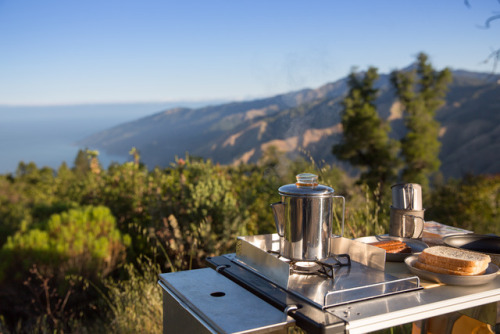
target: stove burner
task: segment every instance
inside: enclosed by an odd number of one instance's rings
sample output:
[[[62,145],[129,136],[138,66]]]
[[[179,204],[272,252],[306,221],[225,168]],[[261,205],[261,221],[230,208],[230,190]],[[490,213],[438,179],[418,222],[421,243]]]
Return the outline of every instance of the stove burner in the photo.
[[[277,255],[277,257],[285,262],[289,263],[290,267],[290,272],[293,273],[308,275],[316,275],[325,276],[334,280],[335,276],[335,267],[350,266],[351,264],[350,256],[347,254],[340,254],[332,255],[328,258],[324,260],[313,260],[309,261],[305,260],[301,261],[291,260],[281,256],[278,251],[267,250],[268,253]]]
[[[290,269],[291,273],[294,273],[308,275],[314,275],[325,276],[329,278],[334,279],[335,276],[334,271],[334,266],[328,263],[324,263],[320,261],[308,262],[301,261],[299,262],[293,262],[293,260],[290,264]]]
[[[292,261],[290,263],[291,270],[296,273],[300,273],[309,274],[318,272],[321,268],[321,266],[318,262],[314,261],[308,262],[310,261],[300,261],[296,262]]]

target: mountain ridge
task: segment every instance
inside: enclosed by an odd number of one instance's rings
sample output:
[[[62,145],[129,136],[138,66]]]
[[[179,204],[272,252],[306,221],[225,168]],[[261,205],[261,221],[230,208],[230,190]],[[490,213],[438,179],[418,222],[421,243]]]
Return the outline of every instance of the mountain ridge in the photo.
[[[232,102],[198,108],[178,108],[168,109],[140,119],[119,125],[86,138],[80,144],[88,147],[101,149],[110,154],[125,156],[132,146],[140,151],[142,161],[149,166],[166,166],[178,156],[183,156],[186,152],[223,164],[256,162],[269,147],[273,146],[293,157],[306,152],[317,161],[335,162],[335,158],[331,153],[331,148],[341,137],[342,129],[340,123],[341,101],[347,90],[347,77],[323,85],[316,89],[309,88],[265,98],[239,102]],[[442,148],[440,156],[442,163],[441,170],[446,177],[458,177],[464,173],[500,173],[500,163],[491,158],[500,149],[500,113],[494,111],[500,109],[500,76],[483,73],[456,70],[446,100],[445,106],[438,111],[436,118],[442,125],[441,136]],[[405,132],[399,108],[393,90],[390,86],[388,74],[381,74],[376,86],[380,89],[376,104],[381,118],[389,120],[392,128],[391,137],[400,139]]]

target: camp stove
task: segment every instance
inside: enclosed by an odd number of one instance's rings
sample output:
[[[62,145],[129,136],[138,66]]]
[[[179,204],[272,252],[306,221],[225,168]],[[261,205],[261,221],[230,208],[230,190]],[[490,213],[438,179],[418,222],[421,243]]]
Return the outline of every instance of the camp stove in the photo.
[[[231,266],[236,266],[240,269],[231,274],[231,279],[245,286],[257,277],[279,287],[288,293],[295,296],[319,309],[326,309],[330,307],[388,295],[420,289],[419,277],[414,276],[398,278],[384,272],[383,267],[385,263],[385,251],[356,241],[340,237],[332,240],[330,256],[322,260],[304,261],[298,261],[287,259],[279,254],[279,236],[274,234],[240,237],[237,242],[236,253],[208,259],[208,261],[217,271],[226,273]]]

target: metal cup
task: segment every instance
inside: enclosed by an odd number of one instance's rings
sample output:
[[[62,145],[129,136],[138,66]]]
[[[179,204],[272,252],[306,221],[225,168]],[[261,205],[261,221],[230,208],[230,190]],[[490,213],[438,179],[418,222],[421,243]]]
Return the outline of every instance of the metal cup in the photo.
[[[390,217],[390,224],[389,235],[398,237],[419,239],[422,238],[424,226],[424,210],[403,210],[395,208],[391,206]]]
[[[423,210],[422,203],[422,189],[420,185],[415,183],[403,183],[391,186],[392,192],[392,205],[395,209],[408,210],[414,210],[418,211]]]

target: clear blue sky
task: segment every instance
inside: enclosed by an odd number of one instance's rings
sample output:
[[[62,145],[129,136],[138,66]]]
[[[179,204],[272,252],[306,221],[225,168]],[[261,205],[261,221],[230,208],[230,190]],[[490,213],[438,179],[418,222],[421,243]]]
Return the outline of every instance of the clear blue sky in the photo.
[[[346,76],[354,65],[363,70],[372,64],[383,73],[409,65],[419,51],[427,52],[435,68],[449,67],[487,72],[491,70],[491,65],[480,64],[493,49],[500,47],[500,19],[487,30],[478,28],[492,13],[500,11],[500,3],[496,0],[470,0],[470,9],[460,0],[387,0],[372,1],[302,0],[202,0],[0,0],[0,104],[62,104],[221,99],[241,99],[267,96],[307,87],[314,88]]]

